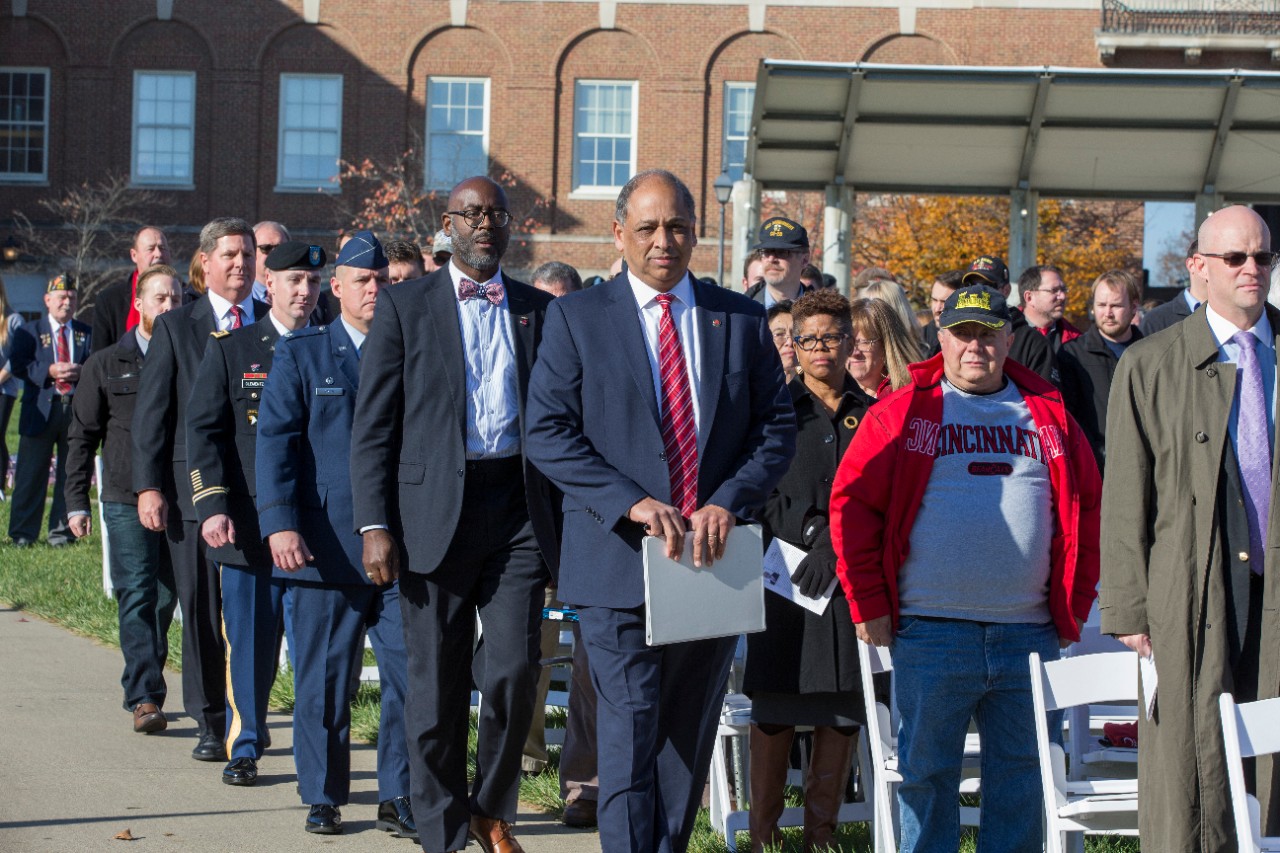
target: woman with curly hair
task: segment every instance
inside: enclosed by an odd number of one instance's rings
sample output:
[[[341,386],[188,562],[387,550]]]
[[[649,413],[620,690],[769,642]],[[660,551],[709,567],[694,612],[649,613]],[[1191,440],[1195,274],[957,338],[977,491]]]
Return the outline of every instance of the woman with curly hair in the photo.
[[[819,615],[777,595],[766,594],[766,631],[749,635],[744,691],[752,698],[752,725],[750,731],[750,828],[753,852],[782,841],[777,824],[784,805],[783,794],[795,725],[815,726],[812,755],[804,788],[804,850],[823,850],[832,843],[849,773],[857,727],[863,717],[855,631],[845,596],[837,583],[827,608]],[[759,516],[767,535],[807,552],[792,578],[803,594],[818,598],[833,586],[836,559],[826,524],[831,480],[862,416],[873,401],[846,372],[854,330],[848,301],[834,289],[806,293],[792,304],[792,336],[801,374],[789,383],[798,426],[796,456]]]

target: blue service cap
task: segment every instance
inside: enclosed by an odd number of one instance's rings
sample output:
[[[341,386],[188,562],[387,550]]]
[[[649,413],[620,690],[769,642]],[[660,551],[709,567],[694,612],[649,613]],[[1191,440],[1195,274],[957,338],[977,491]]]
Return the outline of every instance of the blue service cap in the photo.
[[[386,268],[390,265],[381,243],[371,231],[364,230],[353,233],[350,238],[342,247],[334,265],[375,270]]]

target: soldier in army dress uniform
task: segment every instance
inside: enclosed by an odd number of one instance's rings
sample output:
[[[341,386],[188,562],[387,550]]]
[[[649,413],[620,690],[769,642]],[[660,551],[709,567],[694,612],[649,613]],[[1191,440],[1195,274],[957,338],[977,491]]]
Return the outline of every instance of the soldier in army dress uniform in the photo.
[[[297,241],[280,244],[266,259],[272,306],[266,320],[236,330],[213,333],[197,373],[187,411],[187,447],[194,506],[210,559],[218,565],[222,594],[222,629],[226,644],[228,678],[226,747],[229,760],[222,774],[225,784],[248,786],[257,782],[257,763],[265,747],[267,698],[275,673],[275,650],[284,607],[283,577],[273,574],[272,556],[260,533],[255,503],[255,445],[258,413],[277,342],[281,337],[305,327],[317,301],[325,254],[322,248]]]

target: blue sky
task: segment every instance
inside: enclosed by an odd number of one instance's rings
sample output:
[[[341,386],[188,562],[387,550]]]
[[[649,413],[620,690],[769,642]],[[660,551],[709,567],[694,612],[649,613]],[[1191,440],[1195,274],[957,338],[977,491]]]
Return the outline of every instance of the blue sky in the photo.
[[[1182,282],[1168,282],[1159,280],[1159,257],[1165,250],[1170,237],[1178,236],[1194,225],[1195,206],[1191,203],[1147,202],[1145,205],[1144,246],[1143,266],[1149,271],[1151,278],[1150,284],[1157,287],[1177,286]]]

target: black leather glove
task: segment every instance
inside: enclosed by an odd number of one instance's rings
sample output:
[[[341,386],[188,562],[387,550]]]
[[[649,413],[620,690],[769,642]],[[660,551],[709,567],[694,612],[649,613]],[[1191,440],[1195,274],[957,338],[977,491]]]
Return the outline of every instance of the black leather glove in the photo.
[[[829,548],[815,548],[802,560],[792,578],[802,594],[811,598],[819,597],[835,577],[836,561],[836,554]]]

